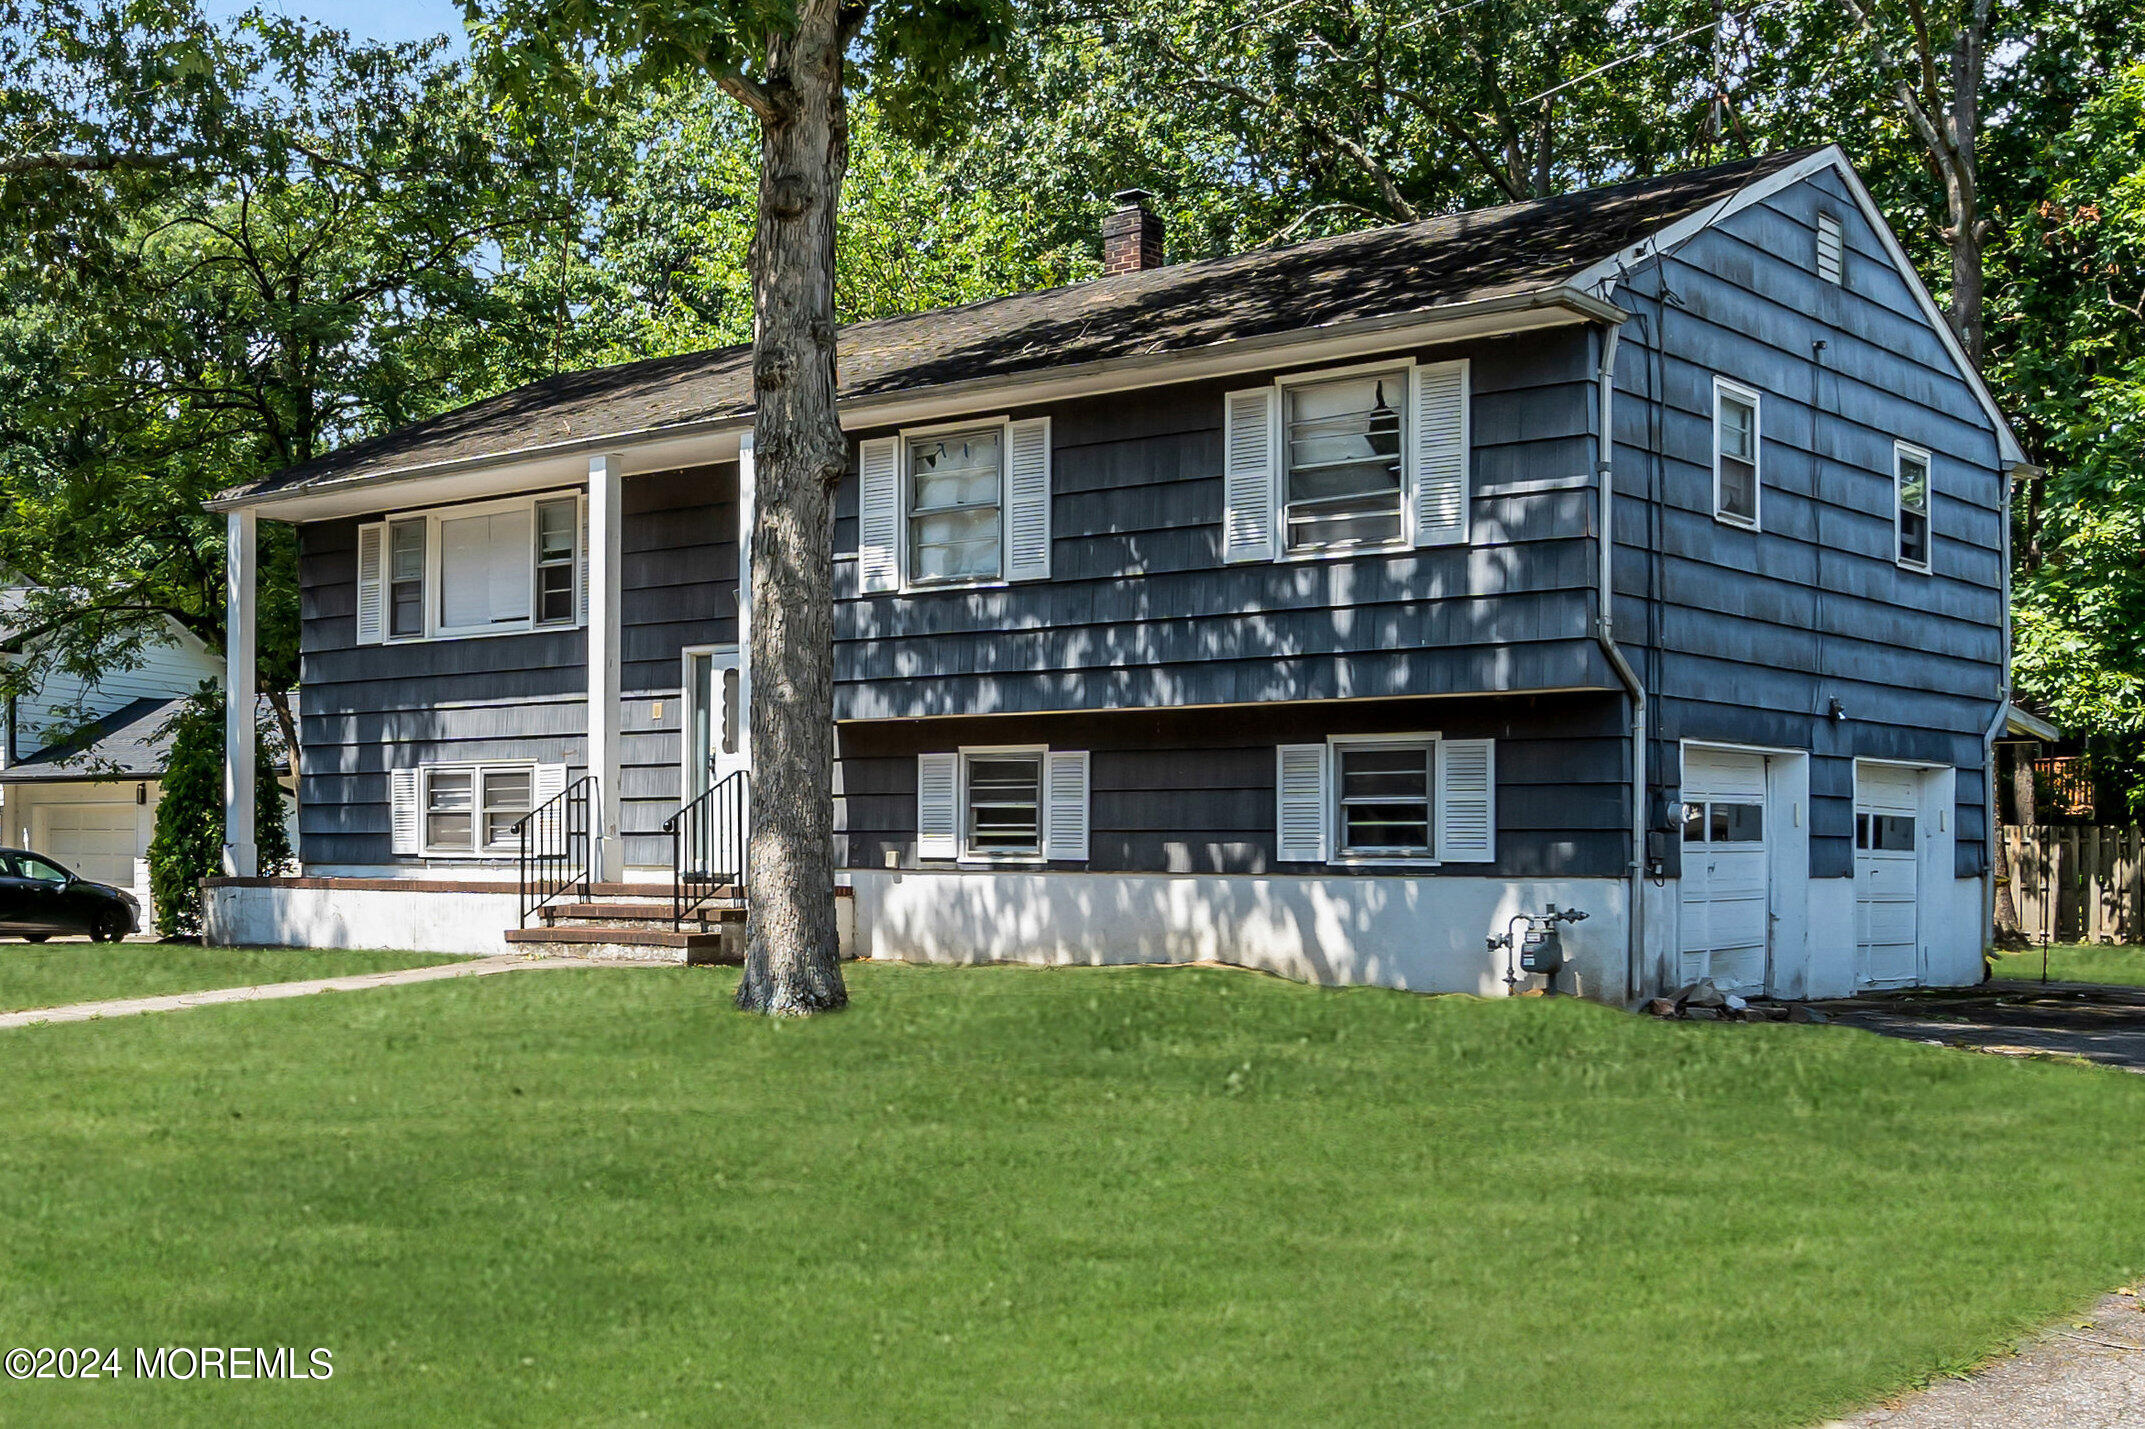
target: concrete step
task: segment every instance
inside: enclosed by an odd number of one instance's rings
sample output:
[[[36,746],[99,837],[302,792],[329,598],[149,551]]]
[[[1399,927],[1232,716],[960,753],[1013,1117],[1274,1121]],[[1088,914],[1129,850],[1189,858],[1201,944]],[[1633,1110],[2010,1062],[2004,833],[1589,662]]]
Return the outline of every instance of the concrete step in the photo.
[[[665,927],[631,927],[612,925],[507,929],[504,940],[513,945],[531,945],[571,956],[701,964],[737,960],[724,954],[724,935],[714,931],[680,931]]]

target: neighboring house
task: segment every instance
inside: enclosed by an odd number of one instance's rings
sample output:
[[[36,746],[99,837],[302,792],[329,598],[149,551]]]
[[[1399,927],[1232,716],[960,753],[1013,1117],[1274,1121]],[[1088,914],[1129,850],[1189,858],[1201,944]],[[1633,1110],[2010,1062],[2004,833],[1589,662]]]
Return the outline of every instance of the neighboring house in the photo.
[[[81,876],[133,891],[142,904],[144,929],[155,926],[146,860],[171,741],[159,733],[185,699],[205,682],[221,683],[224,663],[193,636],[170,623],[166,643],[148,646],[133,665],[90,684],[61,670],[47,673],[34,693],[12,701],[5,710],[4,765],[0,765],[0,842],[45,853]],[[0,607],[14,605],[0,594]]]
[[[1701,977],[1790,996],[1979,979],[1989,889],[1987,752],[2006,711],[2005,489],[2020,447],[1845,158],[1832,147],[1206,261],[1158,267],[1160,227],[1135,201],[1111,221],[1106,278],[842,331],[840,409],[855,445],[834,521],[838,843],[850,948],[868,958],[1074,962],[1217,959],[1321,980],[1497,993],[1504,969],[1485,937],[1550,901],[1591,915],[1566,933],[1580,990],[1613,1001]],[[599,879],[670,891],[668,817],[749,762],[741,539],[753,512],[751,357],[739,347],[551,378],[226,493],[242,604],[258,519],[298,526],[304,594],[303,882],[235,879],[211,891],[221,933],[264,940],[492,947],[518,918],[515,821],[562,788],[589,794]]]

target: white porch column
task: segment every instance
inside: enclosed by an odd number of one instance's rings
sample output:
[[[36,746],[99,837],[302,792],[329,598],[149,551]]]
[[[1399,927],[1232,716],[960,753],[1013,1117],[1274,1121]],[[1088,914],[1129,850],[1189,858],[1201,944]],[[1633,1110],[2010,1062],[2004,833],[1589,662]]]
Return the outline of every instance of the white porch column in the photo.
[[[231,511],[227,518],[226,736],[224,805],[226,837],[223,852],[223,868],[229,876],[253,876],[259,870],[255,823],[256,690],[255,686],[257,519],[253,511]]]
[[[621,805],[619,784],[621,700],[620,621],[620,584],[622,560],[622,456],[611,454],[590,459],[588,494],[590,565],[587,622],[587,756],[589,773],[598,781],[594,820],[594,877],[602,882],[622,879],[625,867],[620,833]]]
[[[756,521],[755,434],[749,430],[741,435],[739,457],[739,509],[737,611],[739,745],[745,768],[751,768],[750,716],[752,680],[751,637],[752,542]]]

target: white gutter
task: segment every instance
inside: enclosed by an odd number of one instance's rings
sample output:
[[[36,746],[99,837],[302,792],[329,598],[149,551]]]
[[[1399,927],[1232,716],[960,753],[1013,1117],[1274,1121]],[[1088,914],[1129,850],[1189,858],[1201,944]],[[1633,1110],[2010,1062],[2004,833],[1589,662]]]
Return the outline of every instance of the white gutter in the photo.
[[[1031,405],[1136,388],[1223,377],[1292,364],[1379,353],[1407,347],[1501,335],[1578,322],[1621,322],[1626,315],[1618,306],[1574,287],[1560,286],[1528,293],[1232,341],[1186,352],[1148,352],[853,400],[839,408],[845,431],[961,415],[985,406]],[[678,460],[634,461],[634,448],[706,438],[731,441],[754,428],[753,416],[745,413],[590,436],[325,480],[283,490],[215,497],[204,504],[211,511],[295,506],[410,480],[494,471],[596,453],[623,453],[630,472],[669,470]]]
[[[1599,582],[1595,636],[1630,699],[1632,764],[1630,818],[1631,849],[1627,869],[1627,999],[1637,998],[1644,945],[1645,838],[1648,706],[1644,687],[1613,636],[1613,401],[1615,389],[1615,365],[1623,319],[1603,323],[1602,355],[1597,373],[1599,426],[1596,479],[1599,496]]]

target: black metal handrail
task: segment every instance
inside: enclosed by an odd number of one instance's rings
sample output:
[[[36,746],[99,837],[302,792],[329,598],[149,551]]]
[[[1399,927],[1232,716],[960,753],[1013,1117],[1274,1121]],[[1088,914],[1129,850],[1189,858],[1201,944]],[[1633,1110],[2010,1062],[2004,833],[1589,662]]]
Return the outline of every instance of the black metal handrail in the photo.
[[[744,885],[748,864],[747,817],[749,805],[749,774],[741,769],[719,780],[669,818],[663,826],[672,839],[674,929],[682,926],[688,913],[708,900],[725,884]]]
[[[596,802],[597,780],[593,775],[578,779],[512,826],[519,839],[520,923],[525,927],[532,913],[577,887],[583,902],[589,900],[593,873],[591,811]]]

